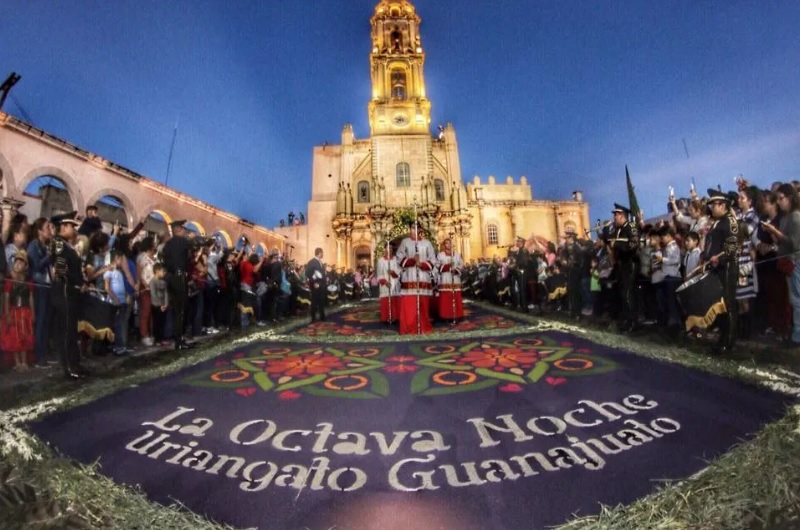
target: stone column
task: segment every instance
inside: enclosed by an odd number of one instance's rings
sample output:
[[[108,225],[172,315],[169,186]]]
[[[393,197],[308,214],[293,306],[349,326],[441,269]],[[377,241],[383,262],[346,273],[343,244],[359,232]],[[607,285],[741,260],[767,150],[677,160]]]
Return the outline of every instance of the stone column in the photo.
[[[2,241],[6,241],[11,220],[17,213],[24,204],[24,202],[11,198],[0,199],[0,222],[2,225]]]

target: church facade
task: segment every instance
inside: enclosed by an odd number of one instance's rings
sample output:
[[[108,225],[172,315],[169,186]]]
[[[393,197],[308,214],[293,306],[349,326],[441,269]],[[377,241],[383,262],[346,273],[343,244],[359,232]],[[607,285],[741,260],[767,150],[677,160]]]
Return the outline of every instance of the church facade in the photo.
[[[393,231],[398,211],[417,216],[436,242],[449,236],[466,261],[505,254],[516,236],[556,242],[568,231],[583,234],[589,227],[588,205],[576,191],[570,200],[558,201],[534,200],[527,177],[502,179],[474,177],[467,182],[462,179],[456,131],[452,124],[440,127],[435,135],[431,135],[431,101],[427,98],[424,74],[425,53],[420,34],[420,19],[413,4],[406,0],[381,0],[371,18],[372,49],[369,57],[372,92],[368,106],[370,137],[357,139],[350,124],[343,127],[340,144],[317,146],[313,149],[312,188],[306,225],[279,228],[275,231],[287,236],[297,259],[309,259],[317,247],[324,249],[326,261],[339,267],[354,268],[373,263],[383,252],[382,246]]]

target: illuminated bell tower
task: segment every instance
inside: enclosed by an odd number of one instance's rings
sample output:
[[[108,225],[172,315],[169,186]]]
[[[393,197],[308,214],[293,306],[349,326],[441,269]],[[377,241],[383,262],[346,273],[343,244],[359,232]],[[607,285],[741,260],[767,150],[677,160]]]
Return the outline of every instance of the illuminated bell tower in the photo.
[[[421,20],[412,4],[406,0],[381,0],[375,9],[371,22],[372,48],[370,56],[372,88],[372,98],[368,107],[371,135],[429,134],[431,104],[426,95],[423,70],[425,56],[421,45],[419,29]]]

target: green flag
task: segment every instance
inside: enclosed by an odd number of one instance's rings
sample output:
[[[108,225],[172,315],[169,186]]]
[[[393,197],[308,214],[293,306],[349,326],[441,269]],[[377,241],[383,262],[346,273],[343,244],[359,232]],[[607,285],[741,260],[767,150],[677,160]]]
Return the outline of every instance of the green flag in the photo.
[[[625,166],[626,176],[627,188],[629,200],[629,207],[634,217],[638,220],[642,220],[641,218],[642,216],[635,193],[634,187],[632,183],[627,165]]]

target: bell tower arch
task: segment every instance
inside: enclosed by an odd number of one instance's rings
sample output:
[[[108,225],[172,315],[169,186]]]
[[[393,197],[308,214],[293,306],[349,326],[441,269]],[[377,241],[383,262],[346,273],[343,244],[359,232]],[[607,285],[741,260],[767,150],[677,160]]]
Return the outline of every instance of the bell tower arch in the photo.
[[[372,98],[368,106],[371,135],[429,134],[431,102],[427,99],[423,71],[425,56],[421,43],[419,28],[421,21],[413,4],[406,0],[380,0],[371,19],[372,48],[370,57],[372,88]]]

